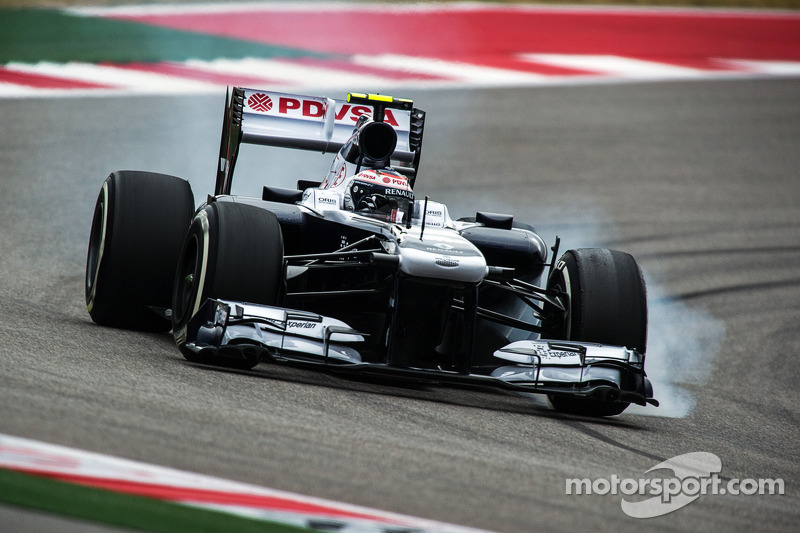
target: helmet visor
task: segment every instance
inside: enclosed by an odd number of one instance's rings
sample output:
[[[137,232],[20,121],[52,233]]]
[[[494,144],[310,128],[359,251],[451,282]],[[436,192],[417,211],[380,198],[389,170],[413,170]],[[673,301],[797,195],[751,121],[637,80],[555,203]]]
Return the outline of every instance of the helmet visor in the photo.
[[[399,188],[395,188],[359,180],[355,180],[350,187],[350,193],[356,213],[392,223],[403,223],[411,216],[413,207],[414,197],[413,191]]]

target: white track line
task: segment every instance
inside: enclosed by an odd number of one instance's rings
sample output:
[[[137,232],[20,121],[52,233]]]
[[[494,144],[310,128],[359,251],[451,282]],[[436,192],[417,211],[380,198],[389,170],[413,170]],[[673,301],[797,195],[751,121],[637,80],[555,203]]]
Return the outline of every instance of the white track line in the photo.
[[[394,54],[354,56],[348,59],[356,68],[360,66],[383,68],[408,75],[407,80],[360,72],[292,61],[251,58],[240,59],[194,60],[175,64],[200,73],[215,73],[224,77],[218,82],[195,80],[190,75],[168,74],[126,68],[122,65],[101,65],[79,62],[61,64],[49,62],[30,64],[14,62],[4,66],[7,70],[103,85],[110,88],[51,88],[29,87],[17,81],[0,83],[0,98],[29,97],[132,95],[140,94],[217,93],[225,88],[224,76],[231,76],[234,85],[236,76],[251,78],[261,87],[277,87],[284,90],[350,90],[379,91],[404,87],[444,89],[478,87],[561,86],[679,80],[735,79],[800,76],[800,61],[762,61],[714,58],[720,67],[730,66],[730,70],[706,70],[610,55],[534,54],[517,54],[518,59],[528,62],[587,71],[586,75],[561,76],[530,73],[430,58]],[[419,75],[433,75],[440,79],[419,79]]]
[[[771,61],[739,60],[719,60],[724,64],[730,64],[737,68],[745,69],[754,73],[778,76],[795,76],[800,75],[800,62],[792,61]]]
[[[680,79],[709,76],[710,71],[612,55],[582,55],[560,54],[519,54],[520,59],[531,62],[594,72],[600,75],[608,75],[626,78],[647,79],[645,78],[662,79],[678,78]]]
[[[185,63],[188,67],[220,74],[237,75],[262,78],[273,82],[277,81],[285,85],[302,86],[342,87],[344,88],[382,86],[389,85],[397,81],[377,76],[322,67],[314,65],[305,65],[282,60],[268,60],[251,58],[232,60],[223,59],[208,61],[190,60]]]
[[[211,84],[179,77],[114,67],[110,65],[101,65],[80,62],[60,63],[43,62],[34,64],[12,63],[7,64],[6,68],[20,72],[45,75],[67,79],[106,85],[115,88],[133,89],[142,93],[167,93],[208,92],[216,90],[217,86]]]
[[[0,82],[0,98],[5,97],[9,97],[26,96],[34,93],[37,89],[23,85],[13,84],[14,83]]]
[[[357,55],[350,58],[354,63],[369,66],[387,68],[404,72],[439,76],[469,85],[482,86],[510,86],[540,84],[549,77],[517,71],[480,66],[467,63],[454,62],[431,58],[400,55],[394,54],[386,54],[377,56]]]

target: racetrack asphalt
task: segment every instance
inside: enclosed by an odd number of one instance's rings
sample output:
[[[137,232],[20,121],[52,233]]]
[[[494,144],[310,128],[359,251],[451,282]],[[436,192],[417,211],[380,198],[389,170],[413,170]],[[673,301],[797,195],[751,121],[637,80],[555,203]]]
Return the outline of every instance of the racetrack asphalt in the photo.
[[[557,414],[541,401],[489,391],[353,379],[292,368],[262,365],[249,373],[194,366],[182,359],[169,336],[113,330],[92,324],[83,304],[84,262],[94,201],[103,179],[115,169],[144,169],[175,174],[191,180],[198,203],[212,190],[224,96],[27,99],[1,100],[0,257],[0,432],[401,513],[499,531],[578,530],[610,531],[795,530],[800,526],[800,396],[797,391],[800,363],[800,81],[775,79],[522,89],[403,92],[429,113],[417,193],[448,204],[453,215],[470,216],[477,209],[511,212],[536,226],[549,245],[560,234],[563,249],[603,245],[631,252],[639,260],[649,283],[651,322],[647,364],[664,407],[633,410],[613,419],[597,420]],[[651,467],[680,454],[703,451],[720,456],[723,480],[782,478],[785,496],[707,495],[671,514],[645,520],[627,517],[620,508],[621,495],[565,495],[566,478],[642,478]],[[330,159],[317,154],[313,166],[299,166],[300,154],[269,151],[269,160],[250,150],[241,158],[242,191],[258,194],[261,183],[284,185],[321,175]]]

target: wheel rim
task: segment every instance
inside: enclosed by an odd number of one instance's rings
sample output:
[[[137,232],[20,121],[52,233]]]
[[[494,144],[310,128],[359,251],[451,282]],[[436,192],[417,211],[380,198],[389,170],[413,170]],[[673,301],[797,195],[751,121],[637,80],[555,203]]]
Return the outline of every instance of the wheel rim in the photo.
[[[107,194],[108,186],[105,182],[97,201],[93,217],[90,233],[89,246],[87,254],[85,288],[87,309],[91,312],[93,307],[97,280],[104,251],[107,231]]]
[[[176,275],[175,302],[173,313],[176,323],[184,323],[191,317],[185,316],[190,313],[195,297],[198,263],[199,265],[199,247],[196,235],[190,235],[182,252]]]
[[[571,334],[572,311],[571,306],[571,293],[568,275],[565,264],[563,268],[557,267],[551,280],[548,285],[548,289],[557,291],[565,295],[566,311],[561,311],[554,306],[546,306],[551,316],[551,325],[547,328],[547,333],[555,339],[571,340]],[[556,317],[563,313],[563,315],[559,321]]]

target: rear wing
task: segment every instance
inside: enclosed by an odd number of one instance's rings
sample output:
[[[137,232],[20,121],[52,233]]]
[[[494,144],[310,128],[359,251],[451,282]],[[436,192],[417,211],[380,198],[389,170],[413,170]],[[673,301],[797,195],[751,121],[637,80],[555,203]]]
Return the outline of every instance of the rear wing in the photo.
[[[413,188],[420,159],[425,116],[425,111],[413,108],[413,102],[380,95],[364,94],[349,94],[347,100],[289,94],[235,87],[227,93],[215,190],[215,195],[230,194],[233,172],[241,143],[319,151],[323,153],[337,151],[350,139],[359,116],[368,114],[391,125],[397,133],[397,145],[391,159],[393,168],[407,175]]]

